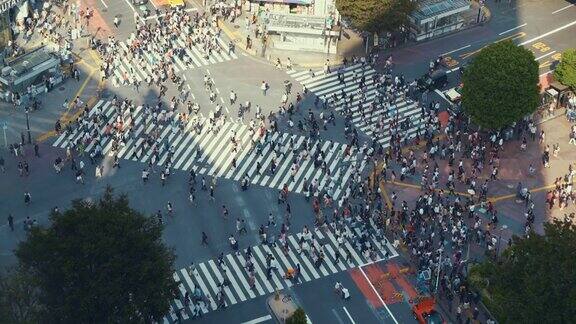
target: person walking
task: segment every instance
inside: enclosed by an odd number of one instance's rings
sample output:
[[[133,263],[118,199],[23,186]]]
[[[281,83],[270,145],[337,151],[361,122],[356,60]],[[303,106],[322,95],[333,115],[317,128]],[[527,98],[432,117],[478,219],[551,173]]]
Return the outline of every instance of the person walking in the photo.
[[[5,173],[5,161],[3,157],[1,155],[0,157],[0,171],[1,169],[2,173]]]
[[[268,84],[264,81],[263,80],[260,87],[264,96],[266,96],[267,91],[269,88]]]
[[[35,157],[39,157],[38,158],[40,157],[39,152],[39,147],[38,143],[35,143],[34,146],[34,151]]]
[[[30,205],[31,201],[31,196],[29,192],[25,192],[24,195],[24,201],[27,206]]]
[[[8,224],[12,232],[14,231],[14,219],[12,215],[10,213],[8,216]]]
[[[206,233],[204,232],[202,232],[202,238],[201,245],[206,245],[207,247],[208,243],[208,237]]]

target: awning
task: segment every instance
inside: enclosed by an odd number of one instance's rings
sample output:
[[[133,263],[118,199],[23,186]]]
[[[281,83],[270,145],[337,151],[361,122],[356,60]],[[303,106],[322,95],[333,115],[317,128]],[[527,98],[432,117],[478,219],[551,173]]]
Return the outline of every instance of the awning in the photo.
[[[314,3],[314,0],[253,0],[256,2],[261,2],[276,3],[293,4],[306,5],[310,5]]]

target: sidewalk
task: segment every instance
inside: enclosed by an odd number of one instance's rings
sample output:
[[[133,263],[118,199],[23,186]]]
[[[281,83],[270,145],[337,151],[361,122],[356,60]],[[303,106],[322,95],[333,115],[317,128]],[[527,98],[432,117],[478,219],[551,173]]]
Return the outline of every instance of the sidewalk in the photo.
[[[66,110],[62,107],[65,100],[71,103],[77,96],[84,105],[91,107],[96,103],[104,85],[100,80],[98,71],[99,61],[98,55],[87,46],[88,38],[81,37],[72,41],[72,55],[74,59],[74,65],[80,73],[79,81],[69,77],[51,91],[38,97],[42,104],[40,110],[30,112],[30,128],[33,141],[43,142],[55,135],[54,128],[56,121],[60,119],[63,129],[68,124],[76,119],[83,107],[74,107],[70,103]],[[0,109],[0,120],[8,122],[9,127],[6,134],[8,144],[20,141],[20,132],[26,132],[26,121],[24,109],[13,109],[12,104],[2,102],[0,106],[6,108]],[[13,40],[27,51],[43,45],[55,46],[53,42],[34,32],[32,39],[25,41],[21,33]],[[59,8],[55,8],[55,14],[59,14]],[[59,29],[60,34],[65,33],[64,29]]]
[[[244,24],[245,13],[244,13],[232,23],[224,19],[218,19],[218,25],[227,36],[235,45],[237,49],[263,61],[267,61],[274,64],[279,57],[283,65],[289,57],[294,67],[299,68],[322,68],[328,58],[330,66],[340,65],[345,57],[358,56],[364,56],[365,54],[362,38],[354,31],[347,29],[343,30],[341,39],[338,44],[338,49],[336,54],[331,54],[297,51],[290,51],[274,49],[272,41],[269,41],[264,48],[262,38],[256,38],[252,30],[252,25],[248,31]],[[246,41],[249,35],[252,41],[252,47],[247,50]]]

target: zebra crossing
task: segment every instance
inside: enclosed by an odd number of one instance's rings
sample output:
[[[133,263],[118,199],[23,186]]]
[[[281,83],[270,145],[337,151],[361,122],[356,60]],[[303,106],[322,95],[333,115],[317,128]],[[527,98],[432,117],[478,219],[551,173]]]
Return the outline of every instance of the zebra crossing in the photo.
[[[135,155],[148,134],[153,130],[160,133],[158,141],[164,145],[155,164],[159,166],[164,165],[171,151],[172,169],[187,171],[192,170],[198,174],[239,181],[246,176],[250,179],[250,183],[279,190],[287,185],[290,192],[303,193],[307,190],[304,185],[316,181],[319,192],[325,190],[335,201],[346,195],[355,174],[361,174],[369,162],[362,154],[362,149],[353,149],[346,155],[347,145],[332,141],[312,140],[302,135],[278,132],[268,135],[269,139],[262,144],[257,131],[253,133],[249,126],[231,121],[224,121],[218,130],[211,128],[209,119],[200,117],[192,118],[182,127],[176,126],[177,117],[170,122],[162,124],[151,123],[152,116],[145,116],[143,107],[137,106],[131,114],[128,109],[122,117],[128,135],[124,145],[120,145],[117,151],[113,150],[113,136],[104,137],[101,143],[103,156],[117,154],[120,159],[150,163],[152,155],[151,149]],[[51,145],[60,148],[78,148],[81,144],[83,152],[88,153],[95,149],[95,141],[90,138],[86,140],[85,133],[80,127],[61,134]],[[105,120],[104,126],[98,126],[100,134],[104,133],[105,125],[111,124],[118,119],[115,107],[108,101],[100,100],[87,114],[87,120],[92,119],[97,110]],[[314,165],[314,153],[324,151],[325,170]],[[311,143],[307,158],[303,158],[297,151],[307,140]],[[236,153],[231,143],[233,133],[239,143]],[[273,143],[283,151],[278,156],[272,147]],[[272,163],[276,165],[275,173],[268,172]],[[291,141],[295,144],[293,150],[287,150]],[[257,141],[256,147],[251,146],[253,141]],[[299,164],[294,163],[298,158]]]
[[[158,73],[156,63],[168,59],[172,62],[172,65],[176,73],[182,72],[190,69],[194,69],[238,59],[237,54],[232,51],[228,52],[228,46],[220,37],[216,37],[218,44],[222,50],[218,51],[211,51],[210,55],[198,44],[190,45],[186,43],[185,33],[183,33],[178,35],[173,39],[171,48],[179,48],[183,51],[181,57],[177,55],[161,55],[159,49],[161,45],[155,44],[141,50],[141,54],[136,57],[129,58],[124,55],[118,55],[115,59],[113,72],[119,84],[126,78],[132,85],[135,81],[142,82]],[[134,41],[129,39],[124,42],[118,42],[119,49],[123,52],[131,53],[129,48]]]
[[[369,65],[358,63],[340,69],[344,82],[339,81],[337,69],[326,73],[322,70],[318,71],[306,70],[302,71],[290,70],[286,72],[323,101],[331,100],[334,94],[339,96],[343,93],[355,95],[353,101],[349,107],[352,113],[352,123],[367,135],[377,139],[385,148],[389,146],[391,136],[386,132],[377,130],[378,119],[383,118],[384,125],[383,129],[388,129],[393,119],[397,116],[401,122],[408,116],[413,123],[406,133],[407,138],[413,138],[421,129],[420,120],[422,111],[416,102],[402,96],[397,96],[390,108],[387,115],[382,107],[365,119],[362,115],[362,110],[367,108],[377,97],[379,90],[373,78],[378,72]],[[360,96],[356,95],[361,89],[358,80],[361,76],[365,76],[365,103],[361,103]],[[342,99],[332,103],[336,111],[341,112],[345,110],[345,104]]]
[[[375,248],[376,254],[362,253],[352,238],[338,241],[339,235],[349,237],[359,237],[361,233],[360,227],[345,224],[339,234],[330,226],[318,228],[313,231],[315,238],[309,242],[318,250],[322,249],[325,254],[324,261],[320,267],[316,267],[312,253],[300,251],[299,241],[303,234],[299,233],[287,237],[288,247],[287,252],[278,245],[260,245],[251,247],[255,274],[254,289],[250,289],[248,273],[245,269],[246,257],[243,253],[230,253],[224,256],[222,265],[218,265],[218,260],[209,260],[191,267],[184,268],[174,273],[173,277],[178,285],[180,296],[171,302],[171,314],[164,319],[165,324],[175,322],[178,318],[176,312],[180,312],[183,320],[196,316],[200,313],[205,314],[217,309],[216,298],[225,277],[230,282],[223,290],[226,305],[230,306],[297,285],[328,276],[345,270],[396,257],[398,254],[393,245],[384,237],[373,232],[369,237],[368,241]],[[207,299],[197,305],[191,303],[186,307],[182,302],[187,291],[192,298],[197,287]],[[293,281],[283,276],[289,268],[296,268],[297,263],[301,266],[299,281]],[[267,278],[267,255],[274,257],[278,269],[272,272],[270,279]],[[373,230],[378,228],[371,219],[370,224]],[[346,249],[350,254],[350,258],[346,261]],[[358,216],[356,220],[363,222]]]

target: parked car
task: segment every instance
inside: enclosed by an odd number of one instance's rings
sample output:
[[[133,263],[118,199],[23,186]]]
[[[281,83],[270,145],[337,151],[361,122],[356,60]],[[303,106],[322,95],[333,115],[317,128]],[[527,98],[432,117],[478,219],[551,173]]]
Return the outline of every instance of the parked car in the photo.
[[[433,71],[426,74],[419,79],[418,78],[417,84],[420,91],[424,91],[427,90],[432,91],[436,89],[440,89],[445,87],[448,83],[448,79],[447,75],[446,70],[442,69],[437,69]]]
[[[137,5],[137,6],[146,4],[149,1],[147,0],[131,0],[132,2],[132,4]]]
[[[446,323],[446,322],[440,313],[436,311],[435,306],[435,301],[433,297],[427,297],[417,304],[412,307],[412,311],[415,318],[419,324],[442,324]]]

